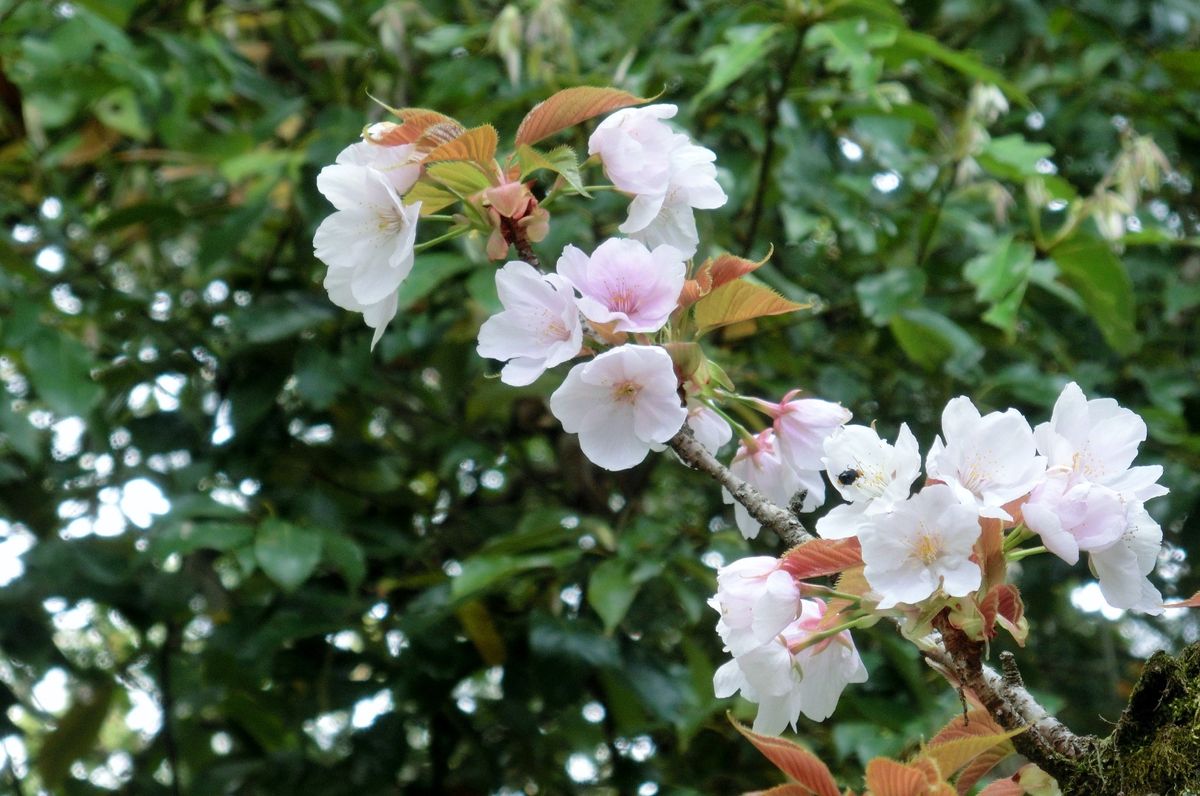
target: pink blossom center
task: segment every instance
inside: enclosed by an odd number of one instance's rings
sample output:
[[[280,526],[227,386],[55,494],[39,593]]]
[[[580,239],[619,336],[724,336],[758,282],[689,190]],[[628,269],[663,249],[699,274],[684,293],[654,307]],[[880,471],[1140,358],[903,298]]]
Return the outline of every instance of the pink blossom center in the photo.
[[[614,386],[613,391],[613,401],[631,404],[635,403],[638,395],[643,386],[631,380],[627,380]]]

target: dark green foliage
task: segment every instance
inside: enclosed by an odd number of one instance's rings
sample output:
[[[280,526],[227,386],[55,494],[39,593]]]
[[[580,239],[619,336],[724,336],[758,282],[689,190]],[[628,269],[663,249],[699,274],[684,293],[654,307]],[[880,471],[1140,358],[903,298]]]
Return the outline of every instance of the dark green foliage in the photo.
[[[1040,420],[1067,378],[1141,412],[1151,426],[1142,461],[1163,463],[1172,493],[1150,505],[1166,532],[1165,593],[1187,596],[1200,587],[1186,554],[1197,549],[1200,483],[1200,271],[1196,155],[1200,148],[1200,10],[1185,0],[1007,3],[984,0],[805,2],[519,2],[511,12],[492,2],[0,2],[0,377],[0,527],[10,540],[34,539],[21,575],[0,592],[0,737],[20,736],[30,760],[0,769],[0,780],[92,794],[115,776],[129,792],[160,792],[176,770],[183,793],[403,793],[572,792],[583,759],[596,767],[597,792],[736,793],[774,781],[769,765],[724,722],[727,708],[749,718],[748,703],[713,699],[710,677],[722,658],[706,599],[715,587],[711,563],[775,549],[768,538],[748,545],[731,526],[716,487],[664,456],[616,476],[590,467],[544,405],[561,373],[520,391],[502,386],[474,351],[476,329],[497,303],[481,239],[420,254],[397,321],[371,355],[369,329],[325,298],[312,233],[331,208],[315,189],[316,173],[384,111],[371,101],[435,108],[470,124],[495,123],[505,148],[525,111],[558,87],[609,84],[679,104],[681,124],[717,154],[730,204],[698,219],[711,250],[773,259],[755,274],[792,301],[817,300],[817,312],[763,320],[752,338],[732,328],[704,339],[742,391],[775,399],[796,386],[842,402],[890,436],[906,420],[927,447],[946,399],[964,392],[989,409],[1015,405]],[[1026,560],[1021,585],[1033,627],[1021,668],[1075,730],[1106,733],[1148,652],[1196,639],[1194,619],[1108,621],[1072,608],[1069,596],[1088,574],[1041,558]],[[871,681],[848,691],[830,723],[800,725],[803,739],[851,783],[871,756],[908,750],[958,710],[958,697],[883,626],[859,638]],[[625,202],[600,193],[591,201],[558,201],[542,258],[613,235]],[[89,517],[114,517],[123,484],[148,479],[171,504],[144,527],[83,535]],[[999,84],[1011,105],[980,137],[969,97],[977,82]],[[1138,193],[1131,232],[1114,245],[1096,224],[1122,188]],[[1111,170],[1140,136],[1152,136],[1170,167],[1144,153],[1133,182]],[[138,732],[125,719],[148,695],[170,714],[162,732]],[[40,706],[32,688],[56,668],[67,674],[68,705]],[[85,421],[77,444],[60,424],[68,416]],[[582,129],[545,141],[585,146]]]

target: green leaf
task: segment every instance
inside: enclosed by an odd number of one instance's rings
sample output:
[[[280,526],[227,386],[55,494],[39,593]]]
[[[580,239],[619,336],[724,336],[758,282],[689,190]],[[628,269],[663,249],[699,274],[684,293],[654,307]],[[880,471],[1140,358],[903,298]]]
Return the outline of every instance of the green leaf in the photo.
[[[402,312],[408,310],[426,297],[439,286],[457,275],[475,269],[478,265],[462,254],[436,253],[419,255],[416,259],[413,270],[401,285],[398,292],[398,309]]]
[[[561,567],[573,562],[583,553],[577,549],[567,549],[557,552],[520,556],[500,554],[496,555],[476,555],[463,562],[462,571],[452,582],[451,594],[454,599],[462,599],[485,590],[498,582],[523,572],[535,569]]]
[[[1133,287],[1125,267],[1106,242],[1098,239],[1075,238],[1054,248],[1050,255],[1059,268],[1065,281],[1081,296],[1088,312],[1098,325],[1106,340],[1115,351],[1122,354],[1132,353],[1140,345],[1135,328],[1136,316]]]
[[[31,339],[25,349],[25,362],[29,376],[38,395],[55,413],[66,416],[75,415],[84,416],[99,401],[103,393],[102,387],[91,380],[92,357],[88,349],[74,339],[60,332],[52,331],[43,327]]]
[[[151,133],[139,104],[137,96],[130,87],[121,87],[109,92],[97,101],[94,107],[95,114],[106,126],[139,141],[145,141],[150,138]]]
[[[640,587],[632,578],[628,566],[620,559],[613,558],[605,561],[594,569],[589,580],[587,592],[587,600],[589,604],[603,620],[606,633],[611,634],[624,617],[633,602]]]
[[[965,75],[981,82],[995,85],[1008,97],[1028,106],[1032,103],[1024,92],[1000,73],[983,64],[978,58],[972,54],[947,48],[930,35],[905,29],[896,30],[895,49],[929,57]]]
[[[210,549],[224,552],[250,544],[254,540],[255,532],[254,527],[246,523],[228,522],[197,522],[190,520],[185,520],[160,524],[160,529],[151,539],[150,554],[157,559],[162,559],[174,553],[184,555],[200,549]]]
[[[699,57],[702,62],[712,64],[712,70],[705,86],[695,98],[695,103],[722,90],[744,75],[756,62],[763,61],[774,45],[774,39],[783,28],[777,24],[764,25],[745,25],[728,28],[723,34],[728,43],[711,46]]]
[[[545,154],[529,145],[519,147],[516,154],[521,167],[521,179],[540,169],[550,170],[560,175],[581,196],[590,197],[589,193],[584,190],[577,155],[573,148],[564,144]]]
[[[917,305],[925,290],[926,279],[924,271],[916,268],[894,268],[879,274],[862,278],[855,285],[855,291],[864,315],[878,326],[884,326],[899,312],[903,309]]]
[[[1027,286],[1035,254],[1034,247],[1027,243],[1014,242],[1012,236],[1008,235],[998,241],[993,249],[972,259],[964,267],[964,277],[976,287],[976,299],[992,305],[983,317],[985,321],[1003,330],[1011,335],[1015,325],[1016,315]]]
[[[984,350],[963,328],[944,315],[925,308],[909,308],[891,318],[890,327],[900,347],[913,362],[931,371],[944,364],[948,371],[962,374],[982,358]]]
[[[492,182],[476,163],[465,161],[431,163],[426,169],[426,175],[460,197],[468,197],[491,186]]]
[[[43,435],[25,416],[12,409],[10,400],[0,400],[0,439],[29,463],[35,464],[41,460],[44,454]]]
[[[361,546],[345,535],[333,532],[326,532],[324,536],[322,545],[325,560],[342,575],[351,589],[357,589],[366,576],[366,557]]]
[[[65,781],[74,762],[95,750],[100,731],[109,712],[115,690],[113,683],[107,680],[76,690],[74,705],[58,721],[56,727],[43,741],[36,757],[36,766],[45,786],[56,791]]]
[[[1053,146],[1043,143],[1029,142],[1021,134],[1013,134],[989,140],[978,158],[980,164],[999,177],[1019,181],[1025,178],[1040,176],[1036,166],[1039,160],[1051,157],[1054,152]]]
[[[865,18],[853,18],[832,22],[819,23],[810,28],[803,45],[810,50],[825,50],[824,61],[829,71],[849,73],[851,87],[857,91],[866,91],[877,82],[882,72],[882,62],[872,54],[871,50],[892,45],[896,41],[897,30],[889,27],[885,28],[873,27]]]
[[[294,591],[312,574],[320,560],[323,546],[322,534],[312,529],[299,526],[272,517],[260,525],[255,542],[255,558],[266,574],[287,592]]]

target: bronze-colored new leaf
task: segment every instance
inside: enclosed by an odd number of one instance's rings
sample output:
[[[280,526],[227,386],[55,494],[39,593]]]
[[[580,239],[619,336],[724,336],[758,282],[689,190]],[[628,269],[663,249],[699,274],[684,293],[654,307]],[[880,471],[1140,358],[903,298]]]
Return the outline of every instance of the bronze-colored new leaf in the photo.
[[[799,581],[832,574],[863,565],[861,546],[856,536],[843,539],[821,539],[817,538],[801,543],[784,554],[781,567]]]
[[[426,164],[442,161],[467,161],[479,164],[486,169],[490,167],[495,158],[498,142],[498,134],[492,125],[487,124],[468,130],[452,140],[441,144],[430,151],[425,159]]]
[[[758,734],[747,728],[731,716],[728,716],[729,722],[769,760],[782,771],[795,780],[797,784],[805,788],[804,794],[815,796],[840,796],[838,787],[827,766],[818,758],[799,744],[779,737]]]
[[[698,331],[702,333],[719,327],[767,316],[779,315],[810,308],[812,304],[803,304],[787,300],[771,289],[739,279],[715,289],[695,304],[693,312]]]
[[[519,126],[515,139],[517,146],[534,144],[555,133],[604,113],[647,102],[649,100],[615,88],[593,87],[584,86],[561,90],[535,106],[525,117]]]

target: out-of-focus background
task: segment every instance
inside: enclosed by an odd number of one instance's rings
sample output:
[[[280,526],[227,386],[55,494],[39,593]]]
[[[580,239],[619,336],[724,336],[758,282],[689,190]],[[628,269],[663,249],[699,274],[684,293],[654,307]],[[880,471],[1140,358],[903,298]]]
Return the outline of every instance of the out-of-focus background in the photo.
[[[720,355],[741,389],[775,399],[795,386],[841,402],[890,436],[906,420],[927,448],[946,399],[967,393],[986,409],[1017,406],[1038,422],[1068,377],[1143,414],[1150,427],[1141,462],[1162,462],[1171,494],[1150,504],[1168,541],[1156,577],[1168,596],[1194,593],[1200,485],[1200,198],[1194,185],[1200,142],[1200,6],[1190,0],[669,2],[482,1],[0,2],[0,791],[11,793],[730,793],[771,785],[780,776],[727,725],[725,711],[753,715],[747,702],[713,699],[711,677],[722,657],[707,599],[719,564],[774,545],[742,541],[714,486],[663,456],[618,476],[591,468],[544,404],[561,373],[520,391],[487,379],[473,339],[497,298],[480,239],[420,254],[397,320],[372,356],[362,320],[329,304],[310,242],[329,206],[315,189],[315,174],[384,111],[373,102],[434,108],[470,124],[494,122],[508,141],[525,110],[561,86],[613,85],[680,105],[679,126],[716,153],[729,205],[700,217],[705,250],[774,257],[759,274],[789,298],[817,300],[816,312],[726,331]],[[1144,655],[1198,638],[1192,616],[1137,617],[1106,609],[1085,568],[1028,559],[1021,581],[1034,631],[1019,658],[1029,681],[1076,731],[1108,732]],[[801,722],[799,735],[851,783],[871,755],[901,753],[959,711],[958,697],[889,630],[859,634],[871,681],[847,690],[831,722]],[[550,263],[567,241],[588,249],[624,218],[624,199],[603,194],[593,202],[559,202],[540,253]],[[584,146],[586,129],[561,139]]]

